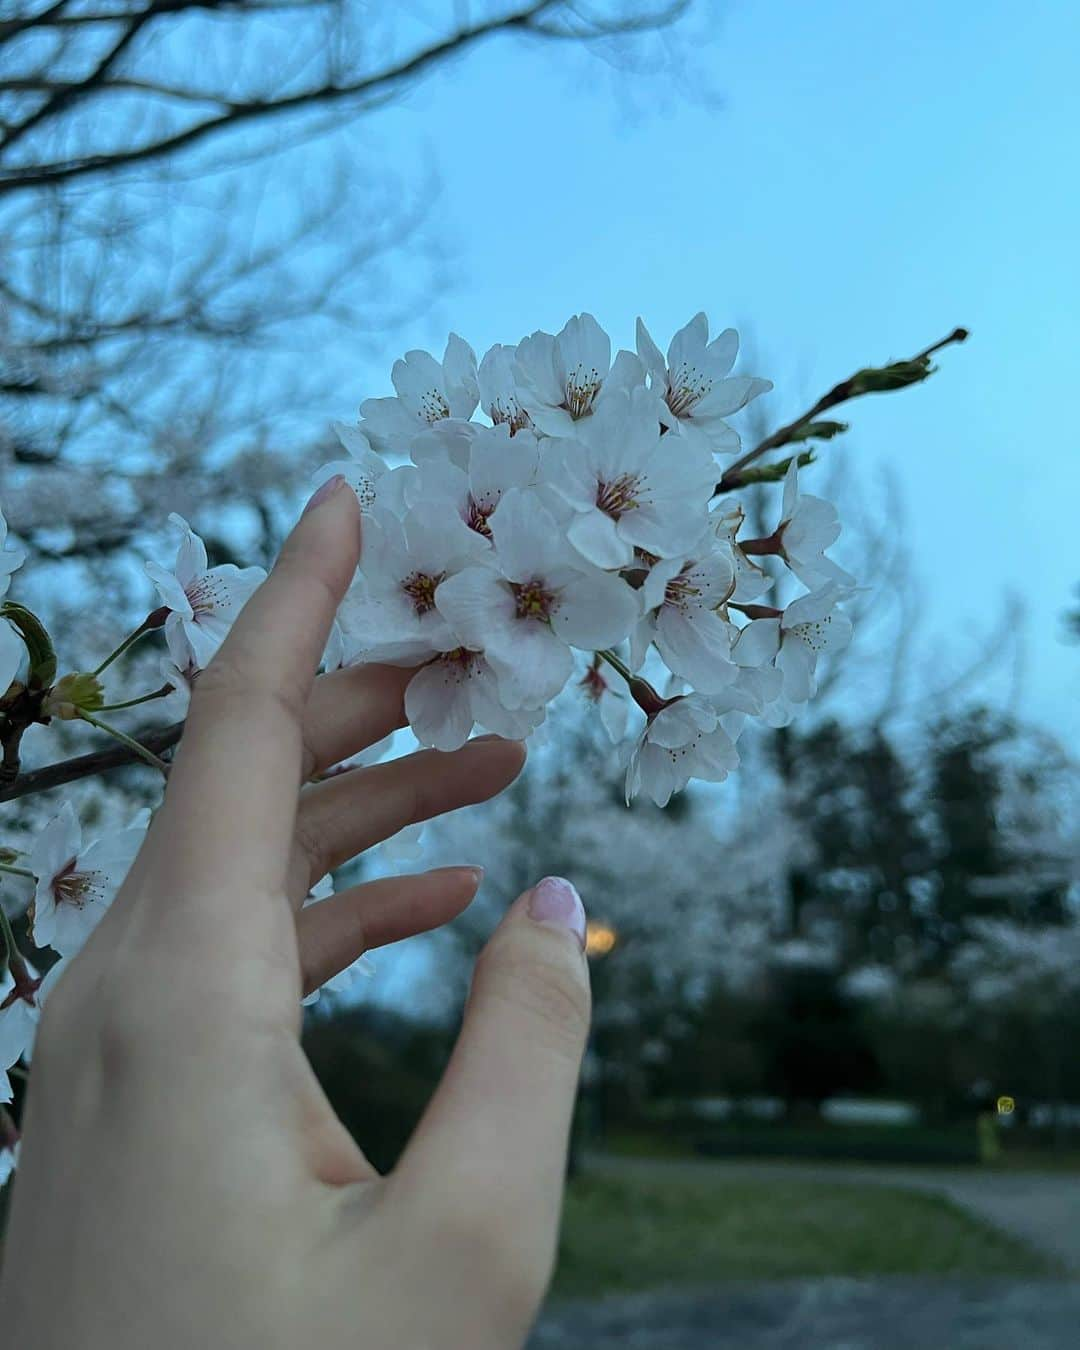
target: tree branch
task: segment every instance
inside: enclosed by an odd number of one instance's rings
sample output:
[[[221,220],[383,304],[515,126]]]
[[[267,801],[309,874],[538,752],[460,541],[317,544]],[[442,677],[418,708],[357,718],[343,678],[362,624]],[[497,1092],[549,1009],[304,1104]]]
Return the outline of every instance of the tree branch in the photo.
[[[342,84],[325,83],[284,97],[235,101],[221,100],[226,110],[176,132],[126,150],[83,156],[49,163],[12,165],[0,174],[0,192],[11,194],[63,182],[104,171],[113,172],[134,165],[159,161],[225,131],[246,123],[268,121],[278,116],[350,100],[364,100],[366,111],[384,104],[402,81],[422,74],[456,52],[472,46],[497,32],[519,29],[550,39],[587,40],[664,26],[682,13],[689,0],[677,0],[654,14],[613,23],[589,20],[578,32],[569,26],[564,30],[543,21],[548,12],[562,7],[562,0],[540,0],[508,14],[496,16],[457,31],[385,69]],[[148,9],[128,18],[131,27],[87,78],[80,93],[58,94],[8,135],[8,145],[48,115],[61,111],[68,101],[109,88],[100,82],[118,55],[127,48],[136,31],[152,19],[174,10],[190,8],[189,0],[155,0]]]
[[[112,744],[109,748],[92,752],[21,774],[14,783],[0,791],[0,803],[50,790],[68,783],[140,762],[139,757],[125,746]],[[138,742],[152,752],[158,754],[172,747],[179,741],[184,726],[183,722],[164,728],[157,728],[137,735]]]
[[[767,437],[728,468],[714,489],[715,495],[736,490],[744,485],[741,479],[742,470],[766,453],[783,446],[798,438],[797,433],[825,411],[862,394],[900,388],[923,379],[933,371],[928,360],[934,353],[948,345],[965,341],[969,334],[967,329],[958,327],[946,337],[924,349],[908,360],[875,370],[863,370],[840,382],[824,395],[805,413]],[[891,384],[886,378],[892,370],[900,372]],[[869,380],[869,376],[884,377],[879,381]]]

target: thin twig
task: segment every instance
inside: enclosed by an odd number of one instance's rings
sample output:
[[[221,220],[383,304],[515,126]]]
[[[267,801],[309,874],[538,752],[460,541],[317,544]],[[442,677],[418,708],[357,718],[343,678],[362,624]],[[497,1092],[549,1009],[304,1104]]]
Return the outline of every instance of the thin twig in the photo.
[[[823,396],[805,413],[767,437],[728,468],[715,488],[715,493],[719,494],[738,489],[743,485],[740,479],[741,471],[764,454],[787,444],[794,439],[798,431],[825,411],[844,402],[861,392],[854,387],[858,372],[839,383]],[[922,350],[906,362],[889,363],[893,365],[916,365],[948,345],[965,341],[969,331],[959,326],[946,337]]]

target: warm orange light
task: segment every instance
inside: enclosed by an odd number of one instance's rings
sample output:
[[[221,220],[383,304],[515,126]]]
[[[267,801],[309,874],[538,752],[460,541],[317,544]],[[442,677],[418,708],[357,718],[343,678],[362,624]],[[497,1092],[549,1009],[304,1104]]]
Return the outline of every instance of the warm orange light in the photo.
[[[586,954],[591,957],[605,955],[611,952],[618,940],[616,930],[609,925],[599,921],[590,920],[587,924],[586,933]]]

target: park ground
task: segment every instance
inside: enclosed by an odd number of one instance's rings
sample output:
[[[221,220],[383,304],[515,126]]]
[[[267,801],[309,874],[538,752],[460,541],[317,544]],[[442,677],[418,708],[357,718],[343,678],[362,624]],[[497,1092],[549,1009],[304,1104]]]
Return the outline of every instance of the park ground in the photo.
[[[781,1350],[894,1350],[935,1345],[943,1350],[994,1350],[1015,1347],[1049,1350],[1080,1344],[1080,1173],[990,1169],[598,1157],[590,1158],[568,1192],[554,1289],[529,1350],[724,1350],[734,1346]]]

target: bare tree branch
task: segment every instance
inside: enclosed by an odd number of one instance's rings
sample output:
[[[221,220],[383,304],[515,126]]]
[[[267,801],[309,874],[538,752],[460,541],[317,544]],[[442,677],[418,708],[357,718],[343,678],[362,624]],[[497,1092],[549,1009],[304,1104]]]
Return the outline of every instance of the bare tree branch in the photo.
[[[53,789],[84,778],[101,775],[119,768],[142,762],[136,754],[124,746],[111,741],[108,747],[21,774],[14,783],[0,789],[0,803]],[[158,728],[138,734],[136,738],[145,748],[160,755],[178,743],[183,730],[183,722],[164,728]]]

